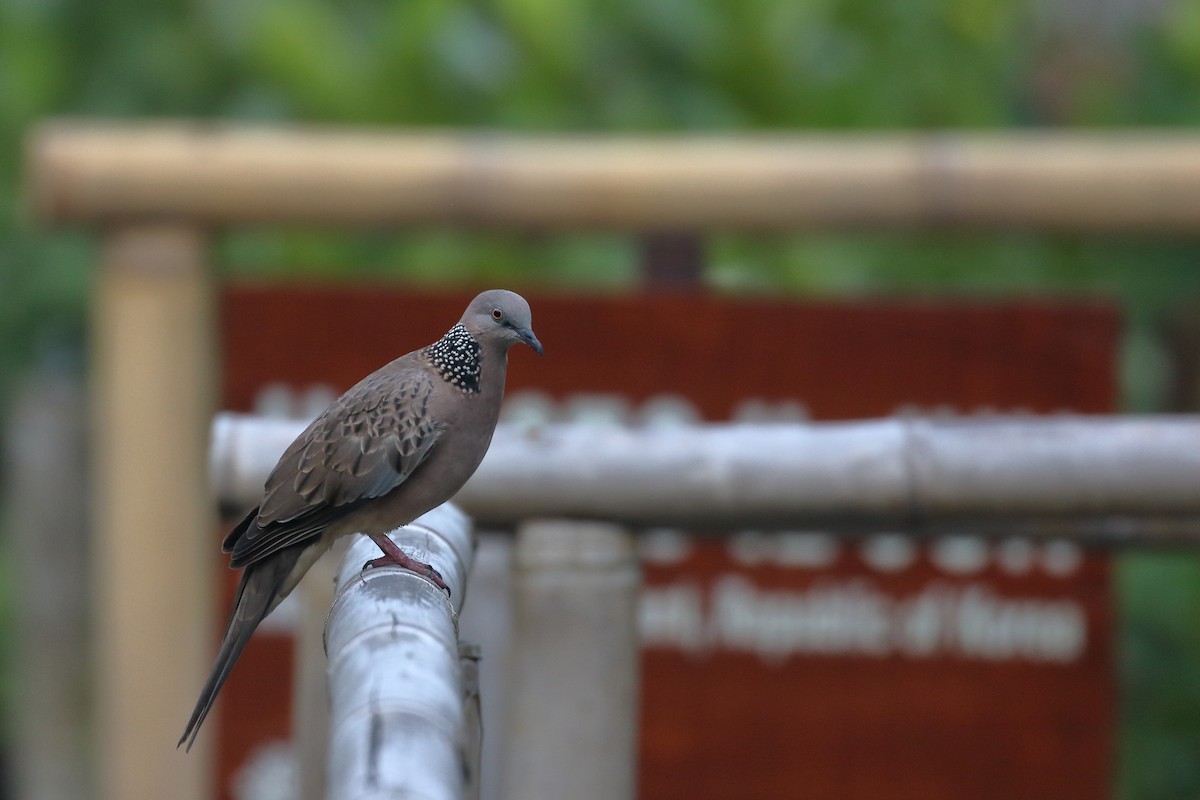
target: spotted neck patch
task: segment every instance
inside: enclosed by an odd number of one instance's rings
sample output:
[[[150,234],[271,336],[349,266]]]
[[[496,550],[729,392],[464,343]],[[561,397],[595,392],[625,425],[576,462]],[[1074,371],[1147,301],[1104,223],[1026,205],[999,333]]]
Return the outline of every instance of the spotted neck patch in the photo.
[[[481,365],[481,347],[462,324],[456,324],[438,341],[424,349],[424,355],[441,377],[449,383],[465,393],[478,393],[480,385]]]

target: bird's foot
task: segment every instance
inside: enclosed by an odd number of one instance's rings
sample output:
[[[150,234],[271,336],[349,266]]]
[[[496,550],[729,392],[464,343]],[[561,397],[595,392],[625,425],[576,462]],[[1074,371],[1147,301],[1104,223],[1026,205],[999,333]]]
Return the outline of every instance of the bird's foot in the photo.
[[[364,565],[363,570],[386,566],[397,566],[415,573],[424,576],[449,595],[451,591],[444,581],[440,573],[429,564],[418,561],[407,555],[385,535],[371,535],[372,540],[380,547],[384,555],[378,558],[367,561]]]

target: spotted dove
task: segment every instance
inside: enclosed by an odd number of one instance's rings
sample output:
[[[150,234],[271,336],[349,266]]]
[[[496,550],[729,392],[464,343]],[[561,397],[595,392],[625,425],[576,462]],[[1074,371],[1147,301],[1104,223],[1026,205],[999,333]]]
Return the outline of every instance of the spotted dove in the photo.
[[[481,293],[470,303],[459,322],[435,343],[396,359],[359,382],[330,405],[287,449],[267,479],[261,501],[231,532],[222,544],[233,568],[244,567],[225,634],[213,667],[179,743],[191,746],[222,685],[259,623],[282,601],[336,537],[355,532],[368,534],[385,554],[367,566],[398,565],[423,575],[445,590],[438,571],[407,556],[385,534],[409,522],[452,497],[477,468],[490,444],[503,394],[509,348],[523,342],[541,355],[542,347],[532,330],[529,306],[519,295],[499,289]]]

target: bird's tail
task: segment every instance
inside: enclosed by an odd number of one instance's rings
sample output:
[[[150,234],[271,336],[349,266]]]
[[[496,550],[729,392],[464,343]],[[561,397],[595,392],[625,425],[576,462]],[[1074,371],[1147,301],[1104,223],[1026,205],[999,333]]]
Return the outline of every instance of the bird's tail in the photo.
[[[259,624],[282,599],[279,595],[283,584],[295,565],[300,552],[298,548],[288,548],[245,568],[239,583],[234,603],[216,659],[177,747],[186,743],[189,750],[229,673]]]

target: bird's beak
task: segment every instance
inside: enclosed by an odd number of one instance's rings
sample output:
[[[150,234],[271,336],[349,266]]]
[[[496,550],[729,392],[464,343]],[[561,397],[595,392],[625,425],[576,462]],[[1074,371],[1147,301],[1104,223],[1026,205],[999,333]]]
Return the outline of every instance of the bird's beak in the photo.
[[[523,342],[524,342],[540,356],[544,354],[543,346],[537,338],[531,329],[518,329],[518,334]]]

